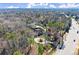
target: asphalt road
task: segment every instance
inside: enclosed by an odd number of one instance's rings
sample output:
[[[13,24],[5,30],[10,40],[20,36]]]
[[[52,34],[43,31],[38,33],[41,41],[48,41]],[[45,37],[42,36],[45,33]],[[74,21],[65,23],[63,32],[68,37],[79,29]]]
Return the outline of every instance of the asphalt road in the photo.
[[[57,48],[56,52],[53,54],[58,55],[74,55],[75,53],[75,49],[77,46],[77,44],[79,40],[79,34],[76,32],[79,31],[79,26],[77,22],[78,21],[74,21],[76,20],[72,18],[72,21],[71,26],[69,32],[66,36],[64,40],[64,48],[62,49],[61,50]]]

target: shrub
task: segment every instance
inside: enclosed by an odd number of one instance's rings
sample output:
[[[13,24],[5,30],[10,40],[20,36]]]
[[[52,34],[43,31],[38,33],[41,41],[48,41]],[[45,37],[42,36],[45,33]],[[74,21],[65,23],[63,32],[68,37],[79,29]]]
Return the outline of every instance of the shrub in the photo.
[[[12,40],[16,38],[16,34],[13,32],[7,32],[6,34],[5,32],[4,38],[9,40],[12,39]]]
[[[18,50],[14,52],[13,55],[22,55],[23,53],[19,50]]]
[[[38,44],[38,54],[41,55],[43,54],[44,50],[44,46],[42,44]]]

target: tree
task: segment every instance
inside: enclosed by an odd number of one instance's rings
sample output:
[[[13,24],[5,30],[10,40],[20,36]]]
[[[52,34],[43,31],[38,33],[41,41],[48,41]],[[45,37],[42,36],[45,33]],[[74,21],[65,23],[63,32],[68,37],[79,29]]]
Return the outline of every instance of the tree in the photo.
[[[58,22],[52,21],[54,22],[48,22],[48,26],[50,27],[54,27],[60,30],[63,29],[65,24],[63,23],[65,22]]]

